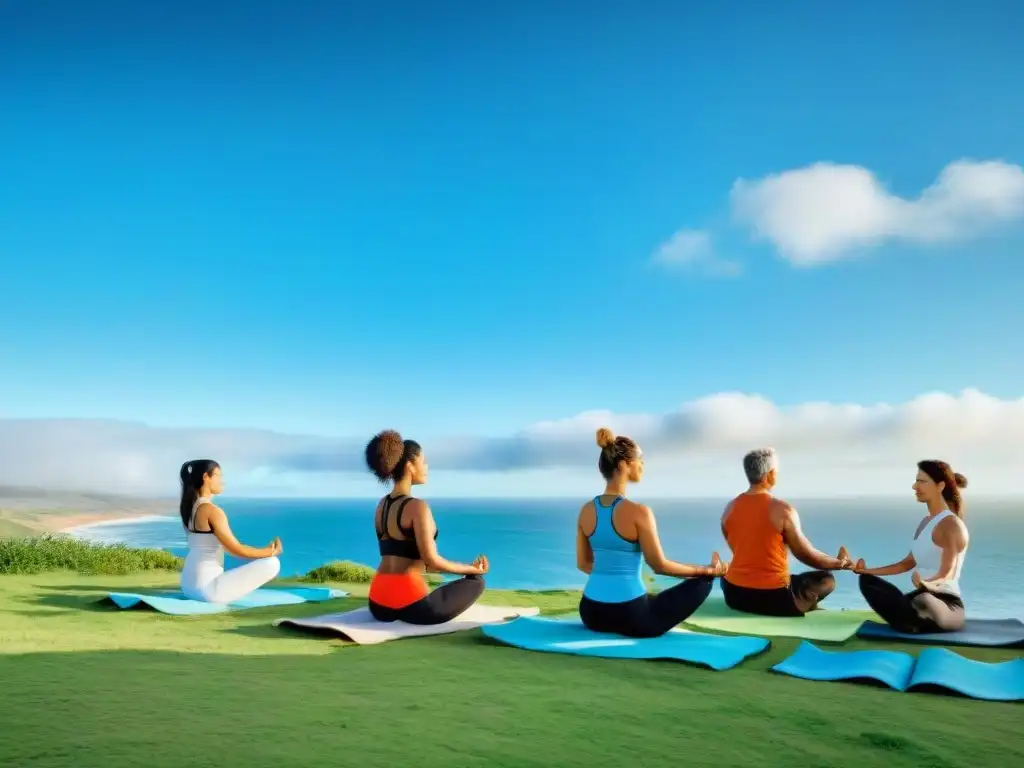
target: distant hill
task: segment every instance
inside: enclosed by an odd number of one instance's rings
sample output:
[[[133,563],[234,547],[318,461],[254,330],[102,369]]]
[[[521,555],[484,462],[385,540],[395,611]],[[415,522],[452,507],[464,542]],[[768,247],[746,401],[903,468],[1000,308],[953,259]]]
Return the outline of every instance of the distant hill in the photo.
[[[54,531],[65,527],[108,519],[149,515],[167,515],[176,513],[177,500],[169,498],[146,498],[115,494],[78,491],[51,490],[39,488],[0,485],[0,535],[18,535],[27,532]]]

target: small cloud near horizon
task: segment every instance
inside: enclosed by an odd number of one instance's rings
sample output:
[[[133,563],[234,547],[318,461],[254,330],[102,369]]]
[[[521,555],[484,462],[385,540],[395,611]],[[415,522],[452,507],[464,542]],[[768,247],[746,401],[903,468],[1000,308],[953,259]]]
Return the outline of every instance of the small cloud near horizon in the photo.
[[[996,494],[1014,491],[1024,453],[1024,398],[1006,401],[969,388],[958,395],[927,393],[901,404],[853,404],[813,402],[783,407],[755,394],[721,393],[690,401],[676,410],[661,414],[587,412],[559,420],[533,424],[513,435],[497,438],[451,436],[432,440],[426,446],[432,468],[443,481],[434,491],[443,495],[464,485],[501,495],[502,476],[520,493],[527,478],[569,489],[593,486],[597,452],[594,435],[602,425],[638,440],[648,458],[649,474],[645,494],[717,494],[737,484],[741,454],[754,447],[772,445],[779,450],[788,491],[794,494],[865,495],[902,487],[909,470],[921,458],[944,458],[971,479],[971,492]],[[249,429],[163,429],[130,422],[72,419],[0,419],[0,485],[140,494],[177,492],[177,471],[183,461],[208,455],[229,468],[234,487],[256,492],[287,487],[364,493],[376,487],[362,463],[365,437],[340,439]],[[538,486],[538,495],[551,490]]]

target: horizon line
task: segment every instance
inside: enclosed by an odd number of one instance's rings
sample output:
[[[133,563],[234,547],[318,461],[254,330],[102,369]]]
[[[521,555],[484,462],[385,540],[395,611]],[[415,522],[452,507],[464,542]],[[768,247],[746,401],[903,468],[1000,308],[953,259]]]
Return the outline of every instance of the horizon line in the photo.
[[[437,501],[483,500],[506,501],[561,501],[586,500],[594,496],[585,494],[563,495],[504,495],[454,496],[450,495],[430,496],[425,494],[417,497]],[[330,496],[304,496],[238,495],[220,494],[220,498],[231,501],[274,501],[281,502],[310,501],[324,502],[337,501],[379,501],[382,495],[351,496],[346,495]],[[779,498],[827,501],[878,499],[890,501],[901,499],[911,500],[909,494],[866,493],[829,495],[809,494],[778,494]],[[631,498],[644,498],[656,501],[715,501],[728,500],[742,491],[735,494],[680,496],[634,494]],[[973,494],[964,503],[969,504],[971,500],[1003,500],[1024,501],[1024,492],[1012,493],[983,493]],[[119,494],[103,494],[107,498],[121,498],[132,501],[178,503],[180,499],[170,496],[123,496]],[[68,491],[63,493],[96,495],[92,492]],[[4,506],[0,499],[0,510]]]

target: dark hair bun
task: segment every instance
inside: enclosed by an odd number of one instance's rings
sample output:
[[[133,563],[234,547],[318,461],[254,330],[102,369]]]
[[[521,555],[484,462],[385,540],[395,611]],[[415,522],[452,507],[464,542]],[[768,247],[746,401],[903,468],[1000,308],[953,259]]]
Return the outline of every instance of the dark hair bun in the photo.
[[[961,489],[966,489],[968,485],[967,477],[959,473],[954,473],[954,478],[956,486]]]
[[[596,439],[598,446],[604,449],[614,444],[615,440],[615,435],[610,429],[602,427],[603,428],[598,429],[596,435]]]
[[[379,480],[386,481],[392,476],[403,456],[405,448],[403,439],[397,431],[388,429],[379,433],[370,440],[366,447],[365,456],[368,467]]]

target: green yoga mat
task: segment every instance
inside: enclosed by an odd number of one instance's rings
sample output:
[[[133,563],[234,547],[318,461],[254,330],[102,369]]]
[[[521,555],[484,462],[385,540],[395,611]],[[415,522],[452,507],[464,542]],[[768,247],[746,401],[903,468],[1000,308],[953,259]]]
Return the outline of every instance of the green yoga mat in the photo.
[[[824,609],[813,611],[802,617],[785,618],[760,616],[738,612],[729,608],[722,599],[710,598],[685,623],[692,626],[710,630],[746,635],[791,637],[826,642],[844,642],[854,635],[865,621],[879,619],[873,611],[832,610]]]

